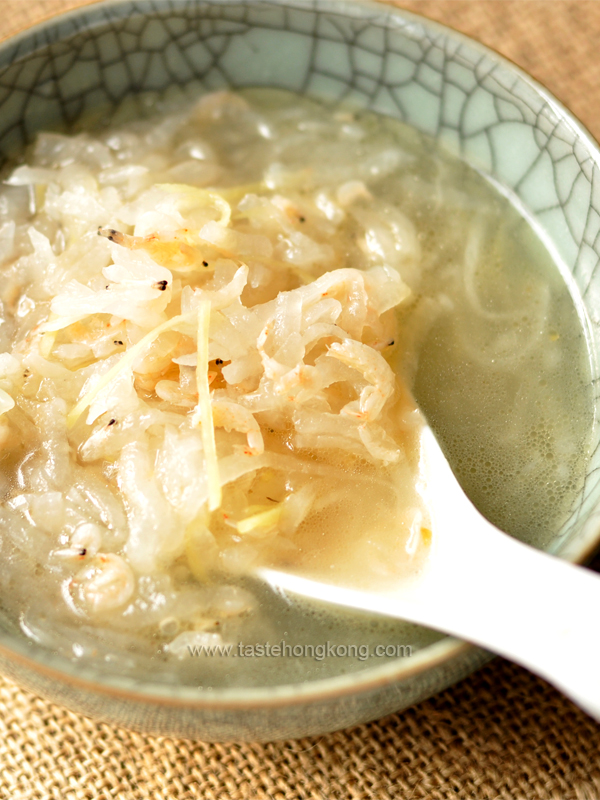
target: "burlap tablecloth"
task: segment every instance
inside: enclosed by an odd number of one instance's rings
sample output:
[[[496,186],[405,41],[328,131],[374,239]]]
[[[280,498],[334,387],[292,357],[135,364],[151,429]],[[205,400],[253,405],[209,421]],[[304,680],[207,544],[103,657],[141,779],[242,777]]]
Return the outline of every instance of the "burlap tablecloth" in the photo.
[[[600,727],[542,680],[499,658],[472,677],[434,698],[388,719],[322,737],[264,745],[221,745],[148,737],[93,722],[41,700],[0,679],[0,800],[147,798],[158,800],[229,800],[380,799],[407,800],[457,798],[468,800],[590,800],[600,797]],[[428,15],[476,37],[518,63],[556,94],[600,138],[600,0],[405,0],[398,4]],[[1,37],[58,11],[83,4],[86,0],[0,0],[0,33]]]

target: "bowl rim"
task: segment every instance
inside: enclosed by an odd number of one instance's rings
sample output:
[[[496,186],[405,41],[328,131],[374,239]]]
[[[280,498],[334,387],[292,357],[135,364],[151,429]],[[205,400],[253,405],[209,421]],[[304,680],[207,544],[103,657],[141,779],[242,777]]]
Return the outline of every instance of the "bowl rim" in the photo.
[[[480,654],[483,661],[486,652],[482,648],[448,635],[416,651],[409,659],[403,658],[343,674],[301,682],[247,687],[211,688],[129,679],[113,673],[106,674],[94,666],[78,664],[39,645],[14,638],[8,632],[0,631],[0,657],[9,662],[18,662],[29,671],[49,679],[109,697],[158,706],[171,705],[193,710],[230,709],[257,709],[318,703],[349,695],[367,694],[463,656]],[[381,23],[385,27],[428,29],[455,40],[504,66],[538,94],[585,144],[594,161],[600,166],[600,145],[584,124],[541,82],[500,52],[451,26],[384,0],[202,0],[205,5],[272,7],[285,6],[310,11],[325,11]],[[188,0],[90,0],[72,8],[50,12],[32,24],[24,26],[0,38],[0,68],[10,65],[13,59],[3,61],[7,52],[29,42],[29,50],[17,52],[19,57],[40,48],[40,43],[31,41],[45,29],[58,29],[77,18],[79,31],[89,25],[100,26],[112,18],[124,15],[126,7],[135,7],[136,11],[160,11],[162,7],[174,10]],[[579,548],[570,548],[567,558],[574,563],[584,564],[600,546],[600,518],[593,534],[589,533]],[[42,36],[41,47],[48,46]]]

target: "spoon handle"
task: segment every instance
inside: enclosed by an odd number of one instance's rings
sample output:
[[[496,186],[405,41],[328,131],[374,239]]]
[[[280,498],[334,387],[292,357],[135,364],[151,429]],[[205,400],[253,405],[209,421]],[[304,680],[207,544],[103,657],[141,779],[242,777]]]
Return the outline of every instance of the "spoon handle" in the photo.
[[[413,591],[403,596],[403,587],[399,587],[398,605],[415,620],[481,645],[530,669],[551,682],[600,721],[600,638],[597,634],[597,614],[600,609],[600,575],[528,546],[500,531],[479,513],[461,489],[430,428],[425,427],[422,438],[423,454],[432,491],[430,502],[437,534],[435,545],[426,569],[426,580],[419,579]]]
[[[524,666],[548,680],[594,717],[600,721],[600,637],[597,630],[600,607],[600,576],[588,570],[534,549],[502,533],[482,519],[476,531],[461,540],[468,547],[447,560],[445,570],[436,569],[442,563],[437,561],[431,578],[435,580],[435,598],[400,596],[397,610],[401,609],[414,620],[483,646]],[[489,530],[481,530],[483,521]]]

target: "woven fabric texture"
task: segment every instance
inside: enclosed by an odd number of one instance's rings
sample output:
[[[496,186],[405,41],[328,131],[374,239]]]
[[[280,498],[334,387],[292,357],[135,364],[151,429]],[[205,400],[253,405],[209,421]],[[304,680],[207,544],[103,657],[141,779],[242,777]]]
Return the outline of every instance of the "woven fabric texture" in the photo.
[[[223,745],[148,737],[97,723],[47,703],[0,678],[0,800],[97,800],[143,798],[158,800],[362,800],[448,800],[597,800],[600,796],[600,727],[542,680],[499,658],[473,676],[434,698],[386,719],[322,737],[269,744]],[[600,33],[600,0],[405,0],[399,4],[464,31],[510,57],[555,93],[600,138],[600,73],[597,50]],[[83,4],[85,0],[0,0],[0,37],[54,13]]]

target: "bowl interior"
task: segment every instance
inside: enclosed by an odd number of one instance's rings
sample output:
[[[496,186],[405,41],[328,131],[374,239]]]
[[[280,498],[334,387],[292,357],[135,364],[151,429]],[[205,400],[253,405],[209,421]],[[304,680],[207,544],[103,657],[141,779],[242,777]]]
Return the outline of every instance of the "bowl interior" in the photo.
[[[596,356],[600,348],[600,210],[598,148],[579,124],[546,91],[511,64],[463,36],[415,16],[374,3],[325,0],[174,2],[155,0],[114,0],[69,13],[10,40],[0,47],[0,158],[11,159],[43,128],[68,129],[109,117],[117,121],[131,114],[132,98],[139,113],[147,113],[157,98],[174,102],[223,87],[269,86],[304,93],[335,103],[343,101],[400,119],[436,139],[509,191],[534,221],[573,292],[590,344],[593,386],[599,386]],[[551,548],[574,560],[583,559],[597,544],[600,525],[600,433],[596,424],[585,487]],[[355,688],[375,680],[394,681],[416,668],[397,661],[349,676]],[[440,660],[435,635],[422,639],[419,671],[427,668],[427,650],[431,650],[431,664]],[[461,675],[448,667],[425,691],[437,690]],[[6,633],[3,641],[21,652],[33,653]],[[38,653],[36,657],[71,672],[72,666]],[[171,694],[171,689],[144,686],[144,691]],[[456,652],[457,644],[447,643],[444,659]],[[89,680],[107,679],[91,671]],[[347,685],[349,678],[341,676],[338,685]],[[321,690],[332,691],[330,680]]]

